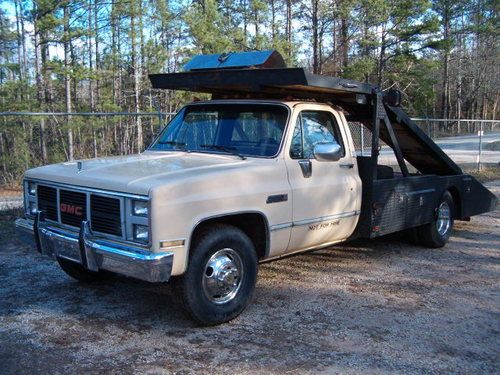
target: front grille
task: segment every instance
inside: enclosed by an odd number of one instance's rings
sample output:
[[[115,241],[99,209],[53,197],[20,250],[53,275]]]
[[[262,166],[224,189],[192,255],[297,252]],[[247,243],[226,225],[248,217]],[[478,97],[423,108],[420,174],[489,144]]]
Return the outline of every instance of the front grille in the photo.
[[[45,218],[67,225],[79,228],[83,220],[88,220],[92,230],[100,233],[112,235],[119,237],[124,237],[123,219],[121,209],[123,199],[116,197],[103,194],[95,194],[92,192],[78,191],[65,189],[61,187],[52,187],[38,184],[37,189],[38,205],[38,209],[45,213]],[[90,204],[89,217],[87,215],[87,200]]]
[[[105,197],[97,195],[91,195],[90,201],[91,213],[91,227],[93,231],[120,236],[122,235],[120,207],[120,200],[115,198]]]
[[[65,190],[60,190],[60,210],[61,222],[68,225],[79,227],[82,221],[87,219],[86,208],[86,194],[84,193],[77,192]]]
[[[57,205],[57,190],[51,187],[40,185],[39,184],[37,188],[38,204],[38,210],[45,212],[45,218],[51,220],[56,221],[58,220]]]

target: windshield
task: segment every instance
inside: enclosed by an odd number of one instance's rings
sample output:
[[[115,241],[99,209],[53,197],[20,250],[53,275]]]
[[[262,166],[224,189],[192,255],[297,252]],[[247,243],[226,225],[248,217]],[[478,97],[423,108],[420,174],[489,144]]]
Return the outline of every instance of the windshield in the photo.
[[[161,151],[170,150],[179,150],[218,153],[228,153],[243,156],[272,157],[278,153],[288,114],[287,108],[281,105],[251,104],[226,104],[209,104],[191,105],[186,107],[178,113],[162,131],[159,136],[148,149]]]

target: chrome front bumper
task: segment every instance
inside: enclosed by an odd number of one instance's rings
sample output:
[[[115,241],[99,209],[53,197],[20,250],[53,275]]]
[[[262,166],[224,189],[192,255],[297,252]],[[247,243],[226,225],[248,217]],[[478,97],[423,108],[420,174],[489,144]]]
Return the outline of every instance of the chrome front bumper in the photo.
[[[17,219],[15,223],[16,228],[21,237],[35,243],[38,251],[53,258],[60,257],[79,263],[85,268],[91,271],[105,270],[131,277],[151,282],[164,282],[169,280],[171,273],[173,261],[173,252],[153,253],[138,247],[120,244],[93,237],[87,220],[82,222],[79,232],[74,232],[54,226],[41,219],[41,213],[39,213],[35,220],[25,219]]]

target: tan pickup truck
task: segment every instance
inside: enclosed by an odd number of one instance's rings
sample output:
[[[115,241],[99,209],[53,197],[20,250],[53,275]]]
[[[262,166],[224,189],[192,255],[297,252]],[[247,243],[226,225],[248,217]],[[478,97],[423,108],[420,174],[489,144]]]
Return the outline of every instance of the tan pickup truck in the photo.
[[[488,191],[469,176],[451,172],[439,175],[424,173],[411,174],[403,169],[400,175],[376,165],[377,144],[371,157],[359,157],[356,153],[345,110],[329,101],[294,98],[279,100],[268,93],[261,98],[222,98],[191,103],[180,110],[142,154],[68,162],[31,169],[25,173],[24,188],[25,217],[16,221],[17,228],[35,239],[38,250],[55,258],[66,273],[79,281],[96,281],[116,273],[152,282],[165,282],[171,280],[189,315],[199,323],[209,325],[228,321],[243,311],[253,296],[259,262],[329,245],[355,237],[372,237],[410,228],[418,233],[427,246],[442,247],[450,236],[454,219],[466,219],[472,215],[489,209],[494,202],[492,197],[479,209],[470,208],[467,194]],[[420,162],[404,147],[394,146],[403,152],[418,166]],[[213,82],[218,69],[201,71]],[[363,98],[355,98],[360,102],[372,100],[368,91]],[[243,69],[251,73],[267,69]],[[384,110],[379,122],[389,117]],[[258,87],[256,93],[266,93],[265,89]],[[225,86],[224,78],[220,78],[220,87]],[[191,91],[205,91],[193,86]],[[379,136],[391,137],[388,131]],[[367,121],[374,121],[371,113]],[[238,71],[230,69],[228,75]]]

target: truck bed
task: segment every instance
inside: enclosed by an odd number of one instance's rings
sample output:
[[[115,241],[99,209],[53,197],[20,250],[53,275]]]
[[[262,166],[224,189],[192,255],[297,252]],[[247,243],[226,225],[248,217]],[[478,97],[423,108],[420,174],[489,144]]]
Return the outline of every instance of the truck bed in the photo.
[[[429,174],[417,174],[406,177],[396,175],[391,178],[372,179],[370,157],[357,157],[360,176],[362,181],[362,206],[360,219],[353,237],[371,238],[380,236],[429,223],[433,220],[434,210],[444,192],[449,190],[452,195],[455,206],[455,220],[468,220],[471,216],[496,209],[496,196],[470,175],[462,174],[442,176]]]

